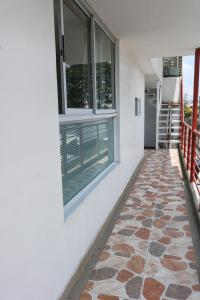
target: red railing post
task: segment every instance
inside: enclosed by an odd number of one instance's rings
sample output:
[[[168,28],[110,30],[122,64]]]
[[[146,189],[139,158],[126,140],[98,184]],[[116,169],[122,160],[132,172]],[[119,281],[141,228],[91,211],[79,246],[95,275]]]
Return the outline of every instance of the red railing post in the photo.
[[[192,132],[190,128],[188,128],[188,141],[187,156],[187,170],[191,169],[190,168],[190,158],[191,152],[190,154],[191,150],[190,152],[191,146],[191,134]]]
[[[180,147],[182,151],[183,149],[183,145],[184,129],[184,123],[183,125],[184,119],[184,104],[183,89],[183,76],[181,79],[180,88],[181,108],[181,128],[180,132],[181,130],[180,134],[181,132],[180,137]]]
[[[184,158],[186,158],[186,148],[187,134],[187,130],[188,130],[187,126],[184,126],[184,130],[183,143],[183,152],[184,156],[183,154]]]
[[[194,182],[195,178],[195,169],[196,149],[196,136],[194,132],[197,128],[197,121],[198,109],[198,105],[199,85],[199,77],[200,57],[200,48],[197,48],[195,52],[195,56],[194,75],[194,81],[193,100],[193,107],[192,126],[192,138],[191,157],[191,166],[190,181],[193,182]]]
[[[184,138],[186,127],[183,121],[181,128],[181,149],[184,153]]]

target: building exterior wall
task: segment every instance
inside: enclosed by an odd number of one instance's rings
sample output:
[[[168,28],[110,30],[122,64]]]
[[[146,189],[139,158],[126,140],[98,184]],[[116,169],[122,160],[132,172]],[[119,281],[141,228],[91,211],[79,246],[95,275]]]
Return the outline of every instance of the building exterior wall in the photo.
[[[0,12],[1,33],[0,48],[0,99],[1,103],[0,118],[0,134],[1,138],[0,157],[0,180],[1,184],[0,193],[1,204],[0,215],[0,233],[1,237],[0,258],[0,299],[8,300],[12,299],[19,300],[53,300],[58,299],[80,262],[126,185],[137,165],[143,156],[144,140],[144,76],[133,60],[127,46],[121,40],[119,44],[119,67],[120,73],[119,80],[120,102],[119,106],[120,116],[119,130],[120,134],[120,162],[94,189],[68,218],[64,219],[61,179],[57,89],[54,29],[53,1],[47,0],[41,1],[20,0],[2,2]],[[142,99],[142,115],[135,117],[134,112],[134,100],[136,96]]]
[[[165,103],[171,102],[172,103],[178,103],[180,100],[180,77],[166,77],[168,78],[163,78],[162,87],[162,102]]]
[[[159,80],[162,82],[163,78],[163,59],[161,58],[152,58],[151,61],[151,63]]]

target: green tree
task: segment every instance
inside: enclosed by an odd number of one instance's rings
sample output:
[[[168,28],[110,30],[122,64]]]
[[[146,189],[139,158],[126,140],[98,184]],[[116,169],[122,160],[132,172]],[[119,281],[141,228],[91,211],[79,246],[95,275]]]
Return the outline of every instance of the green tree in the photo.
[[[186,104],[184,108],[184,112],[185,122],[186,122],[191,125],[192,121],[192,108]]]

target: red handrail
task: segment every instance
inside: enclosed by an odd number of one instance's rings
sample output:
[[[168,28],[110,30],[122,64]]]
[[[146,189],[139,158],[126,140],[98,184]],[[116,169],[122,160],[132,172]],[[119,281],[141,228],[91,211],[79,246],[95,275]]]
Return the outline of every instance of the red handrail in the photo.
[[[188,122],[183,121],[183,125],[190,129],[191,130],[192,130],[192,126],[187,123]]]
[[[180,150],[183,152],[183,156],[186,164],[186,168],[189,174],[190,178],[191,179],[191,173],[192,175],[192,180],[191,180],[196,188],[197,193],[199,196],[199,200],[200,198],[200,131],[191,128],[193,127],[184,121],[182,123],[181,121],[181,126],[183,133],[183,135],[181,135],[181,143],[184,147]],[[195,149],[193,149],[193,146],[195,142]],[[199,206],[199,211],[200,209],[200,204]]]
[[[194,132],[193,133],[200,138],[200,132],[196,129],[192,131]]]
[[[194,178],[196,176],[195,172],[196,162],[196,158],[200,157],[199,156],[196,152],[196,150],[192,152],[192,138],[195,139],[195,144],[197,139],[199,139],[200,141],[200,132],[195,129],[194,131],[192,128],[193,127],[186,122],[184,120],[182,123],[181,121],[181,126],[183,133],[181,136],[181,143],[183,146],[183,148],[181,149],[183,153],[183,156],[186,162],[186,167],[189,172],[194,174]],[[194,153],[194,158],[192,158],[192,153]],[[192,162],[193,160],[193,164]]]
[[[181,78],[180,92],[181,96],[181,120],[180,143],[180,148],[183,153],[184,158],[186,163],[186,167],[190,177],[190,182],[194,183],[194,184],[199,195],[200,200],[200,133],[197,129],[197,125],[198,103],[199,92],[200,62],[200,47],[195,52],[194,78],[193,102],[192,127],[184,121],[184,112],[183,89],[183,82]]]

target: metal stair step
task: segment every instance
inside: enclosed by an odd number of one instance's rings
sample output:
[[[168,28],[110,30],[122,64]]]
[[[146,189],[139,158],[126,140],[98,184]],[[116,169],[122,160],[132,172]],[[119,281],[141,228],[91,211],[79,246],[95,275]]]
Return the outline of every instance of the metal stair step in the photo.
[[[163,135],[161,136],[166,135],[170,135],[170,133],[168,132],[162,133],[164,132],[159,132],[158,135]],[[175,132],[171,132],[171,135],[175,136],[179,136],[180,133],[178,132],[173,133]]]
[[[164,122],[169,122],[169,120],[160,120],[158,121],[163,123]],[[180,120],[170,120],[174,123],[177,122],[175,123],[179,122],[180,124]]]
[[[180,117],[180,114],[160,114],[160,117]]]
[[[162,108],[159,110],[164,111],[180,111],[180,108]]]
[[[178,130],[180,129],[180,126],[174,126],[168,127],[170,126],[162,127],[164,126],[160,127],[160,125],[158,129],[171,129],[169,128],[173,129]]]
[[[158,140],[158,143],[179,143],[179,140]]]

